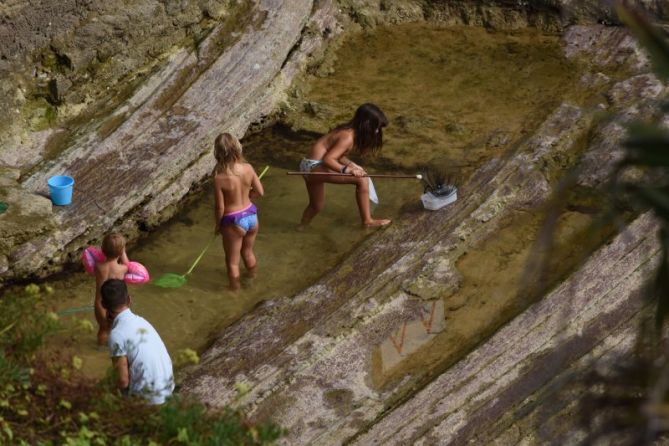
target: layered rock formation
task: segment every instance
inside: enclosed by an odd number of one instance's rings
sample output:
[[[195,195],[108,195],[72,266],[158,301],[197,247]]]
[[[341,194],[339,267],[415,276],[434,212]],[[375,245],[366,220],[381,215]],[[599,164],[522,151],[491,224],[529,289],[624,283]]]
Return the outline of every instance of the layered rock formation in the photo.
[[[76,206],[56,211],[57,226],[63,229],[50,236],[4,246],[2,254],[12,267],[0,275],[0,282],[52,272],[71,261],[83,247],[114,226],[127,232],[130,238],[172,216],[185,193],[204,178],[212,162],[206,154],[212,134],[224,128],[242,136],[249,124],[263,122],[284,99],[299,104],[299,97],[285,98],[282,94],[305,68],[316,66],[343,28],[416,20],[431,20],[509,29],[532,25],[555,31],[575,20],[591,22],[604,20],[612,12],[594,2],[534,2],[530,5],[490,0],[474,2],[370,1],[320,1],[312,11],[312,2],[234,2],[219,0],[194,2],[139,0],[127,8],[125,2],[62,2],[16,0],[3,4],[0,34],[2,49],[0,56],[0,141],[0,164],[21,170],[21,183],[28,192],[44,193],[46,177],[54,173],[75,174]],[[106,198],[98,187],[109,178],[119,178],[103,188],[111,192],[117,186],[124,194]],[[644,1],[638,2],[658,14],[665,14],[662,2]]]
[[[72,206],[55,209],[54,217],[58,230],[8,247],[2,254],[8,257],[11,268],[0,275],[5,280],[48,271],[53,265],[66,263],[85,245],[100,237],[115,224],[131,236],[141,228],[154,226],[172,214],[183,196],[209,174],[212,164],[210,145],[215,134],[224,130],[242,136],[250,123],[258,121],[272,112],[292,77],[301,69],[306,52],[320,41],[320,36],[302,40],[296,50],[292,52],[312,11],[312,2],[262,2],[250,4],[237,15],[218,25],[196,49],[184,49],[173,52],[165,66],[146,80],[137,91],[108,116],[88,123],[70,143],[68,148],[53,160],[42,162],[21,180],[26,191],[46,193],[45,181],[50,175],[66,173],[75,178],[75,199]],[[323,14],[324,8],[312,20],[327,22],[329,15]]]
[[[639,293],[659,255],[652,218],[643,217],[608,247],[599,251],[564,283],[534,306],[537,289],[508,287],[503,276],[518,275],[529,256],[536,229],[528,220],[587,146],[576,181],[584,188],[598,188],[609,173],[628,122],[652,116],[667,90],[649,73],[647,63],[624,30],[599,26],[575,26],[565,32],[565,52],[570,56],[626,66],[621,79],[605,81],[605,102],[588,106],[564,104],[554,111],[535,133],[505,158],[492,160],[459,189],[460,200],[446,209],[430,214],[418,213],[371,238],[321,281],[294,297],[267,303],[224,331],[183,385],[183,391],[217,408],[235,402],[246,407],[258,418],[270,417],[290,431],[286,444],[462,444],[468,440],[490,442],[497,438],[541,444],[538,425],[552,415],[561,417],[564,429],[553,428],[568,441],[574,435],[575,411],[545,408],[530,398],[533,393],[553,395],[556,371],[587,368],[588,362],[620,343],[620,350],[603,356],[611,362],[631,347],[635,318],[642,307]],[[583,75],[584,87],[595,88],[604,75],[595,71]],[[497,252],[497,239],[512,236],[520,242]],[[589,221],[576,211],[561,215],[562,222]],[[578,237],[567,237],[564,246],[583,243]],[[551,253],[554,268],[561,264],[559,252]],[[608,108],[609,118],[601,122],[595,117]],[[235,383],[250,390],[238,396]],[[474,347],[497,332],[481,349]],[[570,269],[555,273],[557,279]]]
[[[406,221],[373,236],[327,276],[297,296],[267,303],[224,331],[183,385],[184,391],[216,407],[238,400],[257,417],[271,417],[290,430],[289,444],[386,443],[490,440],[498,434],[510,439],[535,439],[536,423],[543,415],[530,400],[530,392],[550,394],[552,374],[533,371],[581,366],[611,342],[629,347],[629,324],[641,308],[635,294],[656,257],[652,219],[644,216],[631,226],[632,238],[618,237],[545,299],[530,307],[541,295],[516,296],[514,286],[497,292],[484,273],[508,274],[528,258],[537,225],[536,207],[546,199],[559,178],[588,146],[578,181],[583,188],[597,189],[613,162],[626,122],[653,114],[656,99],[666,94],[627,34],[620,29],[590,24],[614,19],[610,9],[597,2],[549,1],[325,1],[260,0],[252,2],[146,2],[125,14],[114,14],[114,2],[89,2],[83,11],[76,2],[61,2],[58,7],[67,12],[50,22],[51,2],[6,2],[0,36],[11,43],[0,57],[0,69],[11,70],[41,60],[34,71],[21,72],[2,87],[8,102],[2,106],[2,164],[20,168],[2,175],[3,197],[16,212],[1,213],[0,282],[49,272],[74,259],[81,249],[115,227],[132,236],[170,217],[191,188],[199,184],[211,170],[210,142],[216,133],[225,129],[242,137],[250,124],[262,121],[276,110],[293,79],[324,50],[323,43],[352,23],[372,27],[377,23],[427,19],[508,29],[531,25],[557,31],[578,20],[590,25],[569,27],[565,35],[565,54],[595,61],[582,81],[585,88],[602,89],[606,98],[598,106],[561,104],[530,138],[520,142],[508,156],[488,163],[460,188],[460,202],[434,214],[415,213]],[[77,182],[74,205],[49,211],[43,198],[46,177],[58,173],[72,174]],[[508,235],[523,242],[472,275],[466,265],[488,259],[496,238]],[[600,302],[605,312],[591,308],[567,325],[549,313],[570,315],[571,295],[577,302]],[[103,93],[87,93],[86,75],[100,76]],[[663,1],[638,1],[659,16],[668,14]],[[588,218],[576,211],[561,216],[577,229]],[[620,66],[616,79],[597,71],[598,64]],[[25,212],[14,204],[30,193],[35,205]],[[28,103],[28,95],[38,102],[37,113],[14,111]],[[132,25],[143,13],[150,25],[145,33]],[[595,119],[603,107],[615,116],[604,123]],[[610,268],[619,282],[598,277],[603,268]],[[239,398],[234,383],[245,383],[251,391]],[[508,345],[511,339],[527,343],[527,349]],[[527,409],[527,414],[512,411],[516,403]],[[131,72],[116,72],[119,66],[131,66]],[[473,427],[488,429],[475,437]],[[109,41],[114,34],[126,44]]]
[[[577,402],[586,390],[584,385],[575,389],[569,386],[583,380],[584,374],[594,366],[603,371],[616,369],[615,364],[625,363],[633,352],[644,305],[642,286],[653,273],[661,256],[655,234],[658,228],[651,215],[645,215],[630,225],[626,232],[589,258],[587,263],[552,292],[504,327],[482,345],[432,382],[406,402],[388,413],[368,431],[357,437],[351,445],[460,444],[576,444],[588,438],[588,434],[577,422],[581,414]]]

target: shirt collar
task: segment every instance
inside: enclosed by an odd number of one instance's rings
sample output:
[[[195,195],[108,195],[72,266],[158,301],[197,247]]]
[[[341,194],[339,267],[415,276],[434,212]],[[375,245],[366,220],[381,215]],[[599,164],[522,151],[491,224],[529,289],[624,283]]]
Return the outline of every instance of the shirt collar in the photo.
[[[115,316],[112,327],[113,328],[122,320],[124,320],[132,316],[132,313],[129,308],[127,308]]]

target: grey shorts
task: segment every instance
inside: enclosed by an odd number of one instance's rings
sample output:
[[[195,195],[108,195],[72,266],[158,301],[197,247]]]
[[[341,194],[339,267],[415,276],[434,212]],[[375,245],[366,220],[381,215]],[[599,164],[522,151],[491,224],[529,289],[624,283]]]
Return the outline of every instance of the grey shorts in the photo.
[[[315,160],[304,158],[300,161],[299,170],[301,172],[309,172],[315,168],[316,167],[323,164],[323,160]]]

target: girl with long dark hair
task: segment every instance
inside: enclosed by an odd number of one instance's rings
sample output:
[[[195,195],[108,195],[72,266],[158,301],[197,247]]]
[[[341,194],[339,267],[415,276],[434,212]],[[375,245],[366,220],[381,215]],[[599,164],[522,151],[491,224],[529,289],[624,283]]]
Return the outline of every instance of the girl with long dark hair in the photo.
[[[353,152],[363,155],[376,152],[382,148],[382,129],[388,125],[388,120],[380,109],[375,104],[367,103],[358,107],[352,120],[336,127],[328,133],[317,140],[307,155],[300,163],[300,172],[348,173],[352,176],[304,176],[309,198],[309,203],[303,213],[301,225],[308,225],[315,215],[323,209],[325,202],[325,183],[342,184],[352,184],[356,186],[356,199],[363,226],[374,227],[390,224],[391,220],[387,219],[372,219],[369,201],[370,197],[370,186],[371,182],[364,169],[350,160],[347,155]]]

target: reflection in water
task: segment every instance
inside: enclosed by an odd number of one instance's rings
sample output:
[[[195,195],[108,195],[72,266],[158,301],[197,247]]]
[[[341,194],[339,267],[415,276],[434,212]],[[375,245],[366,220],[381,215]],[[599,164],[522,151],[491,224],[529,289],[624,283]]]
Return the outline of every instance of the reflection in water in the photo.
[[[134,312],[146,318],[160,334],[174,359],[178,349],[202,349],[216,330],[240,317],[260,301],[294,294],[312,283],[333,266],[365,237],[374,231],[361,228],[355,201],[354,187],[330,185],[326,187],[328,197],[326,207],[307,231],[300,232],[295,229],[308,199],[302,178],[285,175],[285,170],[273,166],[263,180],[267,196],[258,202],[260,229],[256,245],[259,272],[255,279],[242,278],[242,290],[237,293],[228,291],[223,249],[219,238],[189,277],[187,284],[177,289],[163,289],[150,284],[130,287]],[[129,253],[130,258],[145,264],[154,280],[167,272],[182,274],[186,271],[213,235],[213,195],[208,190],[198,198],[196,204],[150,236]],[[72,327],[52,340],[60,345],[72,343],[73,352],[84,360],[84,370],[91,375],[101,375],[109,364],[106,349],[96,347],[94,334],[75,329],[83,318],[95,324],[92,312],[65,316],[66,326]],[[380,180],[376,182],[381,203],[375,210],[376,215],[397,218],[403,205],[417,202],[422,191],[418,182],[410,180]],[[91,304],[94,296],[94,279],[81,272],[53,284],[59,310]]]
[[[391,335],[379,345],[381,364],[381,372],[384,373],[390,370],[420,348],[425,345],[444,329],[445,325],[444,312],[444,301],[440,299],[425,302],[420,306],[418,317],[412,320],[401,323]]]
[[[394,27],[379,27],[375,32],[351,35],[338,53],[336,74],[312,78],[304,99],[310,109],[287,114],[288,124],[297,128],[325,131],[350,118],[355,107],[368,100],[377,103],[391,119],[383,152],[374,162],[362,162],[363,166],[416,166],[446,158],[465,177],[488,159],[503,154],[507,148],[533,128],[562,98],[574,91],[575,67],[563,57],[558,38],[527,30],[505,34],[474,28],[460,29],[414,24]],[[135,311],[150,321],[159,332],[173,357],[182,348],[202,349],[211,335],[240,316],[260,301],[294,294],[324,274],[371,232],[360,228],[353,187],[327,185],[326,209],[314,220],[311,229],[300,234],[295,229],[308,198],[302,179],[288,176],[275,166],[263,181],[267,196],[258,203],[260,230],[255,250],[259,263],[257,279],[243,281],[243,288],[237,295],[227,291],[223,247],[212,248],[181,289],[161,289],[151,285],[131,288]],[[155,279],[167,272],[183,274],[210,239],[213,229],[213,196],[203,193],[197,204],[173,219],[128,254],[147,266]],[[301,134],[287,140],[277,126],[244,140],[244,154],[261,170],[259,159],[294,169],[317,135]],[[430,340],[445,318],[442,304],[426,309],[434,321],[427,332],[422,319],[409,323],[384,344],[384,370],[402,366],[401,358]],[[381,202],[373,216],[397,219],[403,206],[419,207],[420,185],[410,180],[379,180],[376,184]],[[53,339],[54,346],[71,342],[74,352],[84,359],[85,371],[98,376],[109,365],[106,350],[96,348],[94,334],[72,328]],[[91,304],[94,296],[94,280],[80,272],[54,284],[59,310]],[[74,328],[78,318],[95,324],[92,314],[83,313],[64,317]]]

